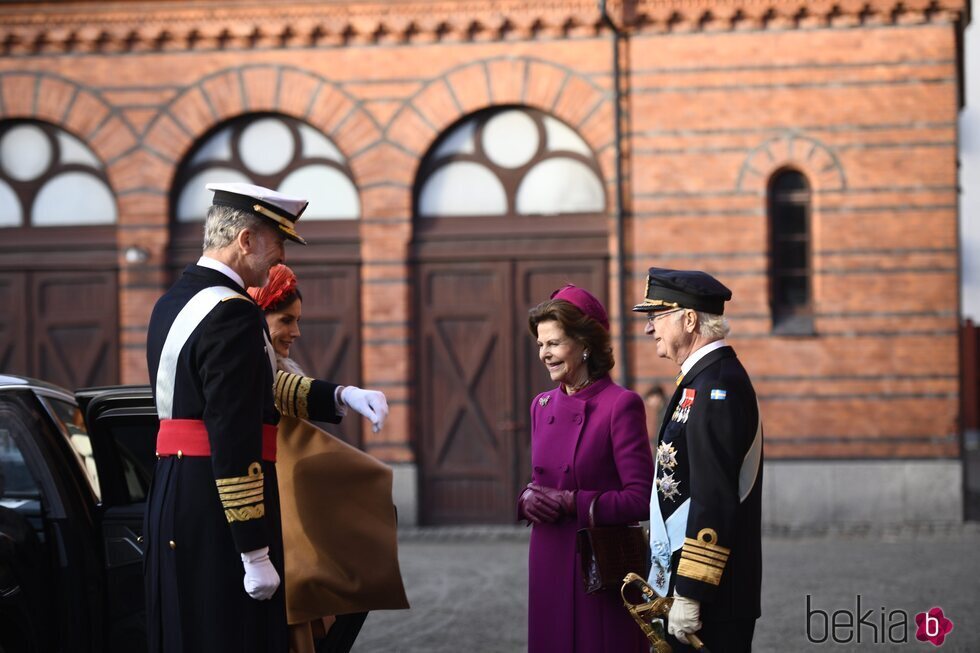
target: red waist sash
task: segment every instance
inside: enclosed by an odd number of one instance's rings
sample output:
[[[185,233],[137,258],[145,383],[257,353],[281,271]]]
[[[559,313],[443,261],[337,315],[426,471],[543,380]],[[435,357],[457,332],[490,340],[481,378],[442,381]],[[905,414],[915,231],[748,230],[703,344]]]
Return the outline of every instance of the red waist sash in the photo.
[[[162,419],[160,423],[157,440],[156,450],[157,456],[170,456],[174,455],[189,456],[210,456],[211,451],[206,426],[202,420],[186,419]],[[276,449],[277,427],[272,425],[264,424],[262,432],[263,438],[262,455],[263,461],[276,462]]]

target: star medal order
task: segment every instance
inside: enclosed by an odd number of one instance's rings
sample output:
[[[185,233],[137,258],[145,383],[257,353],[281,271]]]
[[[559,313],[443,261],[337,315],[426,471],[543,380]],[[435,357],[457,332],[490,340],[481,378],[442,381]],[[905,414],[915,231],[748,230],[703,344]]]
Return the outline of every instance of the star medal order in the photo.
[[[677,465],[676,456],[676,450],[673,445],[662,441],[657,450],[657,462],[660,468],[670,471]]]
[[[657,479],[656,484],[658,490],[664,498],[666,500],[675,501],[680,493],[679,489],[680,481],[675,479],[672,474],[668,473]]]

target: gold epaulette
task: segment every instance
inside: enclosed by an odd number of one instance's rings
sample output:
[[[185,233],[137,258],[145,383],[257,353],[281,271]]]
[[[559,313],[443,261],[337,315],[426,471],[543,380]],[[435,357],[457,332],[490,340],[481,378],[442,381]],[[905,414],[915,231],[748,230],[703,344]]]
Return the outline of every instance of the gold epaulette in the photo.
[[[314,379],[300,375],[281,371],[277,372],[274,388],[275,405],[281,414],[303,419],[308,418],[308,398]]]
[[[710,528],[704,528],[699,531],[697,539],[685,538],[677,573],[678,575],[715,585],[719,585],[725,566],[730,555],[730,549],[714,544],[717,540],[717,534],[715,530]]]
[[[264,476],[260,462],[254,462],[249,465],[247,476],[215,479],[220,499],[228,522],[245,521],[264,517]]]

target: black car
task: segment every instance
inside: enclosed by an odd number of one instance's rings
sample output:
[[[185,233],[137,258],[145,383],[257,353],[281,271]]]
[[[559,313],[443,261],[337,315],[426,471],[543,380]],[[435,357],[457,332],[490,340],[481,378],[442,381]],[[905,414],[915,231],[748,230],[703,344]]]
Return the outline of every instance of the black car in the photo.
[[[142,565],[143,556],[141,535],[144,506],[155,459],[155,436],[158,423],[149,387],[117,387],[80,390],[73,395],[62,388],[24,377],[0,375],[0,653],[39,652],[138,652],[146,649]]]

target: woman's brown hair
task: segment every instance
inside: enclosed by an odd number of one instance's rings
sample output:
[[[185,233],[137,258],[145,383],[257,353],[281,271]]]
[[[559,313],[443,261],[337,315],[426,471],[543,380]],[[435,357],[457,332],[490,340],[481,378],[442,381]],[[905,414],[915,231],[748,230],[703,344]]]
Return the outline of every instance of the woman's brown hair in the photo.
[[[547,321],[556,321],[568,337],[583,345],[590,354],[586,362],[590,378],[594,379],[606,375],[615,365],[610,333],[594,319],[585,314],[573,304],[564,300],[546,300],[529,311],[528,324],[531,335],[537,338],[538,324]]]

